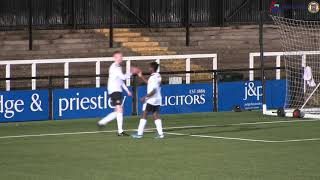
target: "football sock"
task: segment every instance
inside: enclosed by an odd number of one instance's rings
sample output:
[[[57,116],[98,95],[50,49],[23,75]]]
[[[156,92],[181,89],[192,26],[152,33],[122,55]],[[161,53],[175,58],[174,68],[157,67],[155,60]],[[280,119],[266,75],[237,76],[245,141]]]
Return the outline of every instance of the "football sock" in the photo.
[[[116,113],[117,123],[118,128],[118,132],[119,134],[123,132],[123,113]]]
[[[156,121],[155,119],[155,123],[157,131],[159,135],[163,135],[162,123],[161,119],[157,119]]]
[[[140,119],[140,124],[139,122],[138,130],[137,134],[141,136],[143,135],[145,126],[147,122],[147,120],[145,119]]]
[[[99,125],[105,125],[113,120],[117,117],[117,113],[115,112],[113,112],[109,114],[98,122]]]

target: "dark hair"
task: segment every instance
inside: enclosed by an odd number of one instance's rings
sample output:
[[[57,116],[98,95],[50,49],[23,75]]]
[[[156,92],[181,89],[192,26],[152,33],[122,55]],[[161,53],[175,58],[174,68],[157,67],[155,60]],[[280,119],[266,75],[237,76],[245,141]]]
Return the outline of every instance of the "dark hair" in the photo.
[[[117,50],[113,52],[112,56],[116,55],[117,54],[122,54],[122,52],[118,50]]]
[[[151,64],[150,62],[150,67],[156,72],[158,70],[159,64],[156,62],[152,62]]]

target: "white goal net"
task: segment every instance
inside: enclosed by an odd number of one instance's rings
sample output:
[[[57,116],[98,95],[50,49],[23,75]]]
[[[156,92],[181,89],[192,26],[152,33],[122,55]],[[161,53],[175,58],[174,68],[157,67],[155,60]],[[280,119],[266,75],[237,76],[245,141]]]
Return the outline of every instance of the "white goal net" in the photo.
[[[320,21],[306,21],[290,19],[277,16],[271,16],[279,30],[281,42],[284,54],[283,58],[285,62],[287,86],[286,87],[286,93],[285,110],[287,111],[298,109],[311,117],[320,117],[320,44]]]

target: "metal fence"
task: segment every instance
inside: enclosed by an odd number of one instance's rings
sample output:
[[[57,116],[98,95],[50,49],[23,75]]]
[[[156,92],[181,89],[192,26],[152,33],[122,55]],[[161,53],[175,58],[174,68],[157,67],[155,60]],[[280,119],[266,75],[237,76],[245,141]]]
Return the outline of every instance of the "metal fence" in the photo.
[[[71,67],[80,63],[88,65],[91,63],[95,64],[95,71],[91,74],[96,74],[97,76],[95,80],[96,88],[100,87],[101,83],[101,79],[98,77],[101,73],[101,63],[106,62],[112,62],[115,60],[111,57],[102,57],[98,58],[86,58],[52,59],[47,59],[27,60],[5,61],[0,61],[0,67],[5,66],[5,78],[11,78],[13,73],[12,70],[12,66],[19,65],[31,66],[30,72],[31,76],[35,78],[31,82],[33,90],[37,89],[37,79],[34,77],[37,77],[37,66],[42,65],[59,64],[63,65],[62,67],[64,72],[64,76],[69,76]],[[141,62],[156,61],[159,65],[164,61],[182,60],[185,61],[185,70],[190,72],[191,68],[191,61],[196,60],[201,61],[206,60],[212,63],[212,70],[217,70],[217,54],[191,54],[189,55],[175,55],[153,56],[132,56],[124,57],[126,73],[130,73],[131,64],[135,62]],[[67,89],[69,88],[69,78],[64,78],[64,88]],[[7,79],[6,84],[6,90],[10,92],[11,86],[11,81]],[[191,75],[187,73],[185,79],[186,83],[189,84]],[[126,84],[130,87],[130,80],[127,80]],[[58,68],[55,69],[58,70]]]
[[[31,18],[33,28],[37,29],[76,28],[100,28],[109,27],[111,23],[116,27],[183,27],[187,24],[194,26],[223,26],[229,24],[248,24],[257,23],[259,16],[259,0],[0,0],[0,30],[14,30],[27,28]],[[307,6],[310,0],[278,0],[282,8],[279,13],[285,16],[299,19],[310,20],[320,20],[319,14],[312,14],[307,11]],[[269,13],[272,3],[276,0],[263,0],[264,10]]]

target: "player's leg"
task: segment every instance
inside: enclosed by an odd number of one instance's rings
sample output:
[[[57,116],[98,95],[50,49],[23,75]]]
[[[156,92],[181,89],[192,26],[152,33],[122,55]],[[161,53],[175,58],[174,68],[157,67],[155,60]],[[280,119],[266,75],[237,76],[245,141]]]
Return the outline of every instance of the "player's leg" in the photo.
[[[139,123],[138,130],[137,134],[141,136],[143,135],[145,126],[146,126],[147,122],[148,111],[145,110],[143,113],[142,118],[141,118]]]
[[[128,136],[128,134],[124,132],[123,127],[123,111],[122,100],[123,102],[122,93],[120,92],[115,92],[114,94],[113,92],[111,99],[112,97],[112,105],[115,106],[116,117],[117,121],[118,132],[118,136]]]
[[[123,130],[123,115],[122,98],[122,93],[120,92],[115,92],[110,95],[111,101],[111,105],[114,106],[115,106],[115,111],[111,113],[107,116],[98,122],[98,125],[101,126],[105,125],[115,119],[117,119],[118,133],[119,136],[129,136]]]
[[[99,121],[98,121],[97,125],[100,126],[104,126],[110,122],[117,118],[117,112],[116,111],[109,113],[109,114]]]
[[[118,111],[117,108],[113,112],[109,114],[98,122],[98,126],[104,126],[108,123],[112,121],[117,118]],[[111,94],[110,93],[111,104],[112,106],[116,106],[120,104],[120,106],[122,101],[121,94],[120,92],[115,92]]]
[[[162,121],[159,114],[160,106],[154,106],[153,117],[154,123],[155,123],[158,134],[159,135],[155,137],[157,138],[161,138],[160,139],[164,138],[164,135],[162,125]]]
[[[128,136],[128,134],[124,132],[123,127],[123,108],[121,104],[119,105],[118,103],[116,106],[116,115],[118,130],[118,136]]]
[[[143,113],[141,118],[139,124],[138,128],[137,133],[132,135],[133,138],[138,138],[136,139],[142,138],[144,133],[144,129],[147,123],[148,110],[146,106],[148,105],[144,105],[143,109]]]

